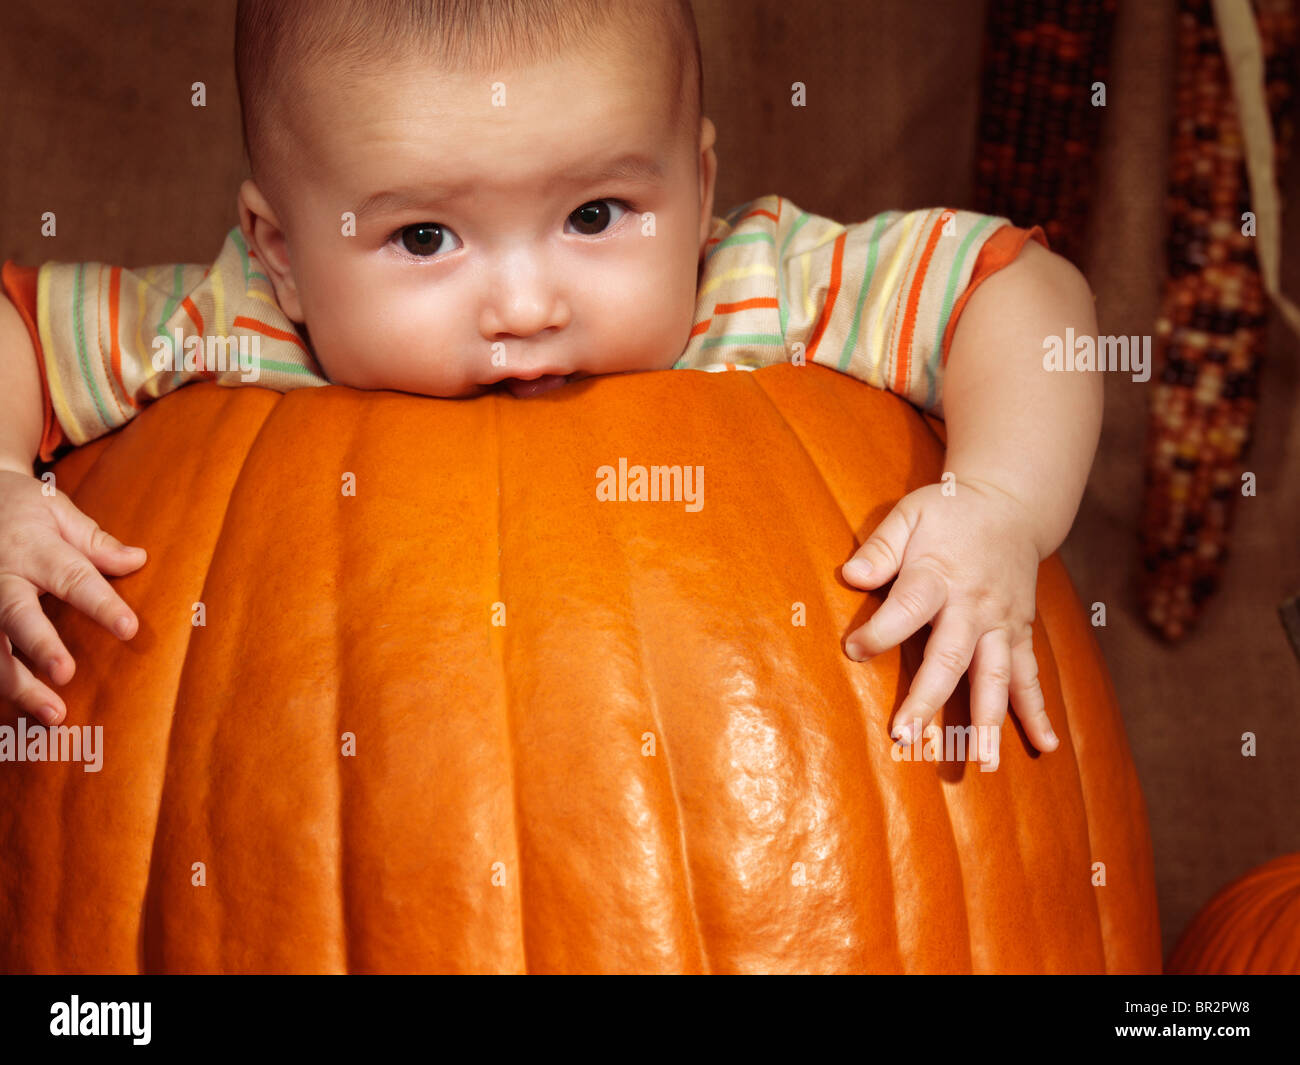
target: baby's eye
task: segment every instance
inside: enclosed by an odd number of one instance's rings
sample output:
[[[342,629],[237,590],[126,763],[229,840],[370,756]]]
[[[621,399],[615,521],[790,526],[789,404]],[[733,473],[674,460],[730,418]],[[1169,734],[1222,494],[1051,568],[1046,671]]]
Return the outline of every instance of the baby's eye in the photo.
[[[627,212],[627,207],[617,200],[604,199],[587,202],[568,216],[582,235],[596,235],[613,224]],[[610,216],[610,205],[619,213],[612,218]]]
[[[420,223],[404,227],[397,235],[407,251],[416,256],[429,258],[439,251],[443,242],[443,236],[452,236],[452,230],[435,223]]]

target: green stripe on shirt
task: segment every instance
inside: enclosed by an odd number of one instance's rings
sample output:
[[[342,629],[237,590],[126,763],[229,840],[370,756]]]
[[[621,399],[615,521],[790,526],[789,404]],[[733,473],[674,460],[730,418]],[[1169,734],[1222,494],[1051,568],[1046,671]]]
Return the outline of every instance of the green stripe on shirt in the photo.
[[[942,359],[942,341],[955,299],[955,293],[965,260],[972,244],[980,232],[992,221],[991,217],[986,216],[966,235],[958,249],[948,277],[938,321],[937,333],[933,350],[925,365],[927,390],[925,408],[929,409],[934,405],[937,373]]]
[[[74,325],[78,357],[82,378],[87,384],[102,424],[107,427],[111,427],[115,424],[110,420],[104,400],[89,364],[88,349],[86,341],[84,313],[85,271],[86,263],[78,263],[75,271],[74,300],[73,305]]]
[[[855,307],[851,325],[838,361],[838,369],[847,373],[852,361],[852,355],[857,342],[860,327],[862,310],[868,294],[877,263],[879,239],[886,225],[893,220],[894,212],[886,212],[878,217],[869,241],[867,263]]]

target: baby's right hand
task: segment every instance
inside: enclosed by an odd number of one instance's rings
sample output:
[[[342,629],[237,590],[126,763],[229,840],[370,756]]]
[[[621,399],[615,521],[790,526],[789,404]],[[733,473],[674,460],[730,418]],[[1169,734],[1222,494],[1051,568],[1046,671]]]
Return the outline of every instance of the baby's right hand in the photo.
[[[33,663],[43,665],[52,682],[62,685],[72,678],[76,664],[41,608],[39,594],[48,592],[78,608],[123,639],[130,639],[139,628],[135,615],[99,572],[122,575],[138,569],[146,560],[144,549],[123,545],[80,511],[63,491],[46,496],[41,480],[12,470],[0,469],[0,645],[0,698],[8,698],[46,725],[61,722],[67,709],[53,689],[40,682],[12,651],[15,646]]]

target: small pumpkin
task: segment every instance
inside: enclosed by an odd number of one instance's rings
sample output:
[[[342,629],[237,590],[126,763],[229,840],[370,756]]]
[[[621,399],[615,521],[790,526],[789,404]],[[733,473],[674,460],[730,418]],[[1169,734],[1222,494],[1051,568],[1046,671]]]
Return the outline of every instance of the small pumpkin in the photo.
[[[126,645],[57,600],[48,606],[79,667],[64,694],[71,724],[103,725],[103,765],[0,763],[0,970],[11,972],[1159,972],[1159,936],[1147,816],[1109,676],[1084,612],[1059,557],[1041,566],[1034,648],[1059,750],[1037,757],[1009,723],[997,773],[954,761],[895,761],[887,729],[919,666],[927,630],[865,665],[846,658],[843,641],[885,597],[848,587],[838,569],[898,498],[942,473],[942,425],[893,396],[823,367],[780,365],[748,373],[660,372],[589,379],[540,397],[451,400],[329,387],[288,392],[194,384],[152,405],[122,430],[69,454],[56,468],[59,485],[108,531],[149,551],[149,564],[115,583],[142,623]],[[600,498],[610,472],[661,464],[703,469],[703,503]],[[970,722],[964,680],[938,723]]]
[[[1170,957],[1166,972],[1184,975],[1246,975],[1283,974],[1300,975],[1300,853],[1286,854],[1253,869],[1220,890],[1189,922]]]

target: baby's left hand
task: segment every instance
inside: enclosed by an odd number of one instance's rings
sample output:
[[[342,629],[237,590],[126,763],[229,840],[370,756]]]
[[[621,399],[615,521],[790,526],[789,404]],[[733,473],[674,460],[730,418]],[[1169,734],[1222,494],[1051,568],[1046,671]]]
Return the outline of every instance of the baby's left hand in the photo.
[[[847,637],[845,648],[850,657],[862,662],[897,645],[935,618],[922,663],[898,712],[891,735],[903,745],[914,742],[952,693],[969,666],[971,725],[994,726],[991,759],[983,768],[996,769],[999,759],[997,740],[1010,700],[1032,744],[1041,751],[1052,751],[1060,744],[1047,717],[1032,645],[1039,552],[1032,535],[1032,515],[1019,501],[991,484],[958,480],[946,497],[940,484],[926,485],[902,498],[841,570],[847,582],[862,589],[875,589],[898,576],[887,598],[866,623]],[[858,572],[861,562],[872,568],[869,577]]]

